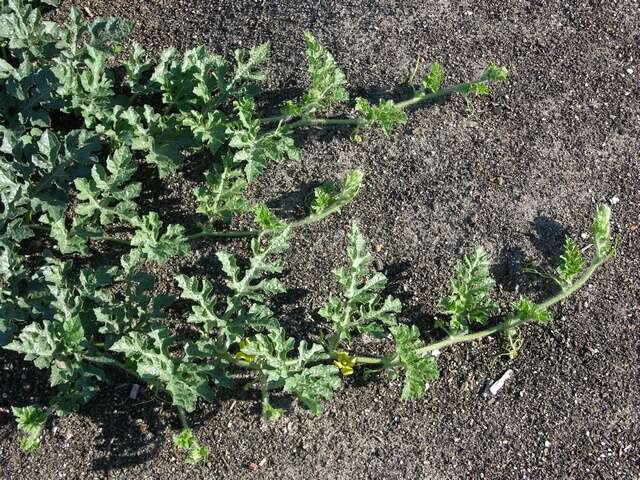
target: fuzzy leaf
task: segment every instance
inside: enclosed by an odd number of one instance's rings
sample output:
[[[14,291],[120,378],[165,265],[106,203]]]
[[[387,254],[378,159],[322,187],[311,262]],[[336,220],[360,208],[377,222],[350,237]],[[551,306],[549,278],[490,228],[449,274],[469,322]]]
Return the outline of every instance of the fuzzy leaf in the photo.
[[[125,83],[128,85],[133,95],[145,93],[148,89],[146,86],[142,85],[142,81],[144,74],[152,68],[152,63],[148,61],[145,50],[136,42],[134,41],[130,55],[123,63],[122,65],[127,75]]]
[[[405,112],[395,104],[394,100],[379,100],[378,105],[373,105],[363,98],[357,98],[356,103],[355,110],[359,112],[369,125],[378,124],[388,137],[395,126],[406,123],[407,118]]]
[[[271,330],[266,334],[257,334],[252,341],[246,343],[241,350],[242,353],[252,358],[254,363],[258,365],[268,385],[277,383],[288,377],[289,373],[289,367],[287,364],[287,355],[293,350],[295,343],[294,339],[286,336],[285,332],[280,326]]]
[[[174,443],[176,447],[182,450],[185,450],[187,455],[187,462],[191,464],[197,464],[206,460],[208,456],[208,448],[200,445],[196,436],[195,436],[190,428],[185,428],[178,434],[173,437]]]
[[[106,225],[111,223],[117,218],[130,222],[136,214],[137,206],[134,200],[139,196],[142,188],[141,184],[137,182],[126,185],[135,173],[137,168],[130,151],[127,147],[121,147],[108,157],[105,170],[101,165],[94,165],[91,172],[91,178],[81,178],[74,180],[80,202],[76,205],[75,211],[81,217],[90,220],[97,214],[101,225]]]
[[[192,306],[192,311],[188,318],[188,323],[201,324],[204,332],[207,336],[213,336],[214,334],[223,335],[228,346],[238,341],[243,337],[246,328],[263,324],[265,318],[258,318],[253,310],[248,312],[243,308],[231,301],[224,313],[219,316],[216,312],[216,307],[218,302],[213,293],[213,285],[204,278],[200,284],[197,278],[181,275],[176,278],[182,291],[181,297],[194,301],[196,305]],[[270,316],[270,312],[264,312],[266,316]]]
[[[262,403],[262,414],[263,418],[266,422],[270,422],[277,421],[284,414],[284,409],[273,407],[269,401],[268,397],[264,396]]]
[[[483,77],[485,79],[492,82],[499,82],[508,80],[508,73],[505,67],[501,67],[494,63],[490,63],[485,70]]]
[[[585,261],[579,248],[575,242],[570,237],[566,237],[563,250],[563,254],[561,256],[561,263],[556,270],[556,280],[562,289],[564,290],[572,285],[574,279],[582,272],[585,265]]]
[[[597,259],[602,260],[612,254],[613,249],[611,241],[610,222],[611,210],[606,204],[599,204],[594,217],[592,228],[592,236],[595,249],[595,255]]]
[[[395,315],[400,312],[402,306],[399,300],[390,296],[383,300],[380,294],[386,286],[388,280],[384,274],[377,272],[372,274],[370,267],[373,259],[366,246],[366,240],[354,222],[348,238],[347,256],[350,264],[348,268],[343,267],[333,272],[343,289],[342,299],[331,295],[326,305],[318,312],[322,317],[330,321],[339,340],[351,341],[353,331],[357,330],[360,333],[367,333],[380,339],[384,331],[384,327],[396,325]]]
[[[285,225],[263,202],[255,207],[255,221],[260,227],[261,231],[271,231],[281,229],[285,227]]]
[[[139,332],[131,332],[126,336],[121,338],[111,346],[110,350],[125,354],[130,360],[134,362],[137,373],[145,381],[158,384],[171,394],[174,405],[184,408],[188,413],[195,410],[198,398],[203,398],[211,402],[213,395],[208,383],[209,367],[193,363],[171,356],[170,351],[173,340],[165,326],[155,328],[146,334]]]
[[[544,325],[548,324],[552,319],[551,314],[545,309],[539,306],[526,297],[520,297],[517,301],[512,304],[515,311],[515,315],[518,319],[525,320],[533,320],[538,323]]]
[[[428,381],[437,379],[439,375],[435,358],[431,356],[422,356],[416,351],[423,346],[417,326],[398,325],[390,328],[396,344],[396,354],[405,372],[404,384],[402,394],[402,399],[412,400],[421,397],[426,391]]]
[[[316,111],[321,110],[333,103],[346,102],[349,97],[345,88],[346,84],[346,77],[336,64],[333,57],[318,41],[311,33],[305,32],[304,37],[307,48],[306,53],[309,64],[309,71],[312,83],[310,88],[301,101],[297,104],[290,102],[284,108],[285,113],[292,116],[300,116],[305,117],[312,116]]]
[[[441,313],[450,316],[448,328],[451,334],[467,331],[473,323],[484,325],[490,315],[494,313],[498,307],[490,298],[491,292],[495,286],[495,282],[491,277],[488,270],[489,266],[485,251],[482,247],[478,247],[471,255],[465,256],[463,262],[455,266],[455,276],[451,281],[451,294],[447,297],[440,300],[439,309]]]
[[[23,451],[28,452],[34,452],[39,446],[39,437],[42,430],[48,419],[49,414],[35,405],[31,405],[24,407],[11,407],[12,412],[16,420],[19,430],[25,434],[20,440],[20,446]]]
[[[178,111],[184,112],[194,110],[201,110],[209,105],[214,99],[214,91],[221,86],[226,90],[226,86],[223,79],[227,68],[223,58],[207,51],[203,46],[186,51],[180,59],[175,48],[166,49],[162,52],[150,80],[162,93],[162,99],[165,104]]]
[[[353,201],[358,193],[362,183],[363,175],[361,171],[357,170],[353,170],[346,175],[342,182],[335,184],[331,182],[327,182],[314,190],[314,199],[311,208],[312,212],[316,215],[325,215],[332,212],[339,212],[342,207]]]
[[[195,188],[194,193],[199,206],[196,211],[205,215],[213,222],[219,220],[229,223],[233,215],[246,212],[251,210],[251,206],[244,194],[247,183],[241,170],[234,167],[230,157],[225,157],[223,165],[205,175],[207,185]]]
[[[150,260],[160,263],[164,263],[172,257],[176,255],[184,255],[190,251],[190,247],[183,226],[172,224],[167,226],[165,233],[160,233],[161,228],[163,223],[156,212],[151,212],[141,218],[135,216],[130,223],[137,228],[131,240],[131,245],[135,247]]]
[[[226,128],[227,120],[222,112],[216,111],[208,111],[204,113],[194,110],[182,113],[182,125],[188,127],[193,135],[197,140],[199,144],[206,146],[208,150],[211,154],[215,154],[225,142],[226,138]]]
[[[247,57],[246,52],[242,50],[236,50],[234,54],[236,62],[236,67],[231,84],[232,87],[242,81],[259,82],[264,81],[266,77],[264,73],[258,70],[258,67],[266,62],[268,58],[270,47],[269,41],[251,48]]]
[[[306,369],[285,379],[284,391],[296,395],[305,407],[317,415],[321,414],[324,409],[323,402],[329,400],[333,397],[333,392],[340,389],[342,385],[338,368],[333,365],[317,365]]]
[[[32,361],[37,368],[42,369],[50,366],[58,346],[55,336],[54,325],[50,322],[45,320],[42,326],[35,322],[24,327],[16,339],[4,347],[5,349],[17,352],[23,354],[26,361]]]
[[[429,74],[424,77],[421,82],[421,87],[425,90],[427,90],[433,93],[437,92],[440,88],[444,82],[445,76],[444,71],[439,63],[434,63],[431,67]]]
[[[265,293],[283,293],[286,289],[279,280],[273,278],[260,280],[262,275],[282,272],[283,265],[281,260],[272,260],[268,257],[284,253],[288,247],[288,241],[291,231],[291,226],[273,232],[263,247],[260,237],[251,241],[252,255],[249,266],[242,277],[235,257],[225,252],[218,252],[217,256],[223,266],[223,270],[229,278],[226,283],[238,298],[247,298],[258,301],[263,301]]]
[[[299,152],[293,140],[284,126],[280,125],[275,129],[267,133],[261,134],[260,120],[253,118],[255,110],[255,102],[249,97],[245,97],[239,101],[234,102],[234,106],[238,114],[239,121],[230,125],[227,130],[227,134],[232,135],[228,145],[236,151],[233,157],[234,163],[245,165],[245,172],[248,182],[255,180],[263,171],[271,160],[279,164],[286,159],[297,160],[299,156]]]

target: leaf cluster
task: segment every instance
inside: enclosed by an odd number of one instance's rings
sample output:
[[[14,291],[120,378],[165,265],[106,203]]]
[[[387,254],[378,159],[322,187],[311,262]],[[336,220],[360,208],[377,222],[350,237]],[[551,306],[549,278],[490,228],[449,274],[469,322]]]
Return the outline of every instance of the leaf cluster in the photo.
[[[448,325],[440,321],[439,325],[453,334],[465,332],[474,324],[484,325],[492,314],[496,312],[498,308],[496,303],[492,301],[490,295],[495,286],[495,281],[490,277],[488,261],[485,250],[481,247],[477,247],[472,254],[465,256],[462,262],[455,267],[455,276],[451,280],[451,291],[450,295],[441,299],[439,305],[440,314],[449,316]]]
[[[330,322],[334,333],[333,342],[345,341],[351,342],[354,334],[368,334],[375,338],[382,338],[385,328],[396,325],[396,315],[401,311],[401,302],[389,294],[385,297],[381,295],[387,284],[387,277],[381,272],[373,273],[371,267],[373,256],[368,252],[365,239],[356,223],[353,223],[348,239],[347,257],[349,261],[349,266],[339,268],[333,272],[342,288],[341,296],[331,295],[319,314]]]

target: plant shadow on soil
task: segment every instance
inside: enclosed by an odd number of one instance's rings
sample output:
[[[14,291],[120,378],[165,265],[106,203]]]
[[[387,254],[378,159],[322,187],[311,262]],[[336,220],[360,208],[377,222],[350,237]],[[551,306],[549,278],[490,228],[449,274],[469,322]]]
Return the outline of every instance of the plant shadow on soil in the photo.
[[[86,415],[100,427],[100,434],[96,441],[94,448],[99,453],[93,461],[92,470],[97,471],[106,471],[141,464],[151,460],[156,456],[161,447],[163,439],[161,432],[163,424],[155,408],[156,402],[152,400],[144,400],[138,404],[129,405],[127,401],[131,385],[127,383],[115,387],[122,391],[117,394],[117,399],[105,397],[101,405],[97,404],[96,409],[92,408]],[[114,404],[123,408],[113,408]],[[115,400],[120,402],[115,404]]]

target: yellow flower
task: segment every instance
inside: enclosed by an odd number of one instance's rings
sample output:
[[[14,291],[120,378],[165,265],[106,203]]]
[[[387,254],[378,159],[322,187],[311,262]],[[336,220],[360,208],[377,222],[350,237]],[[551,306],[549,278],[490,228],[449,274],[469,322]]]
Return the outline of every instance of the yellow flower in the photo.
[[[251,362],[255,360],[255,356],[247,354],[242,351],[246,347],[248,346],[253,342],[248,338],[243,338],[238,344],[240,350],[233,356],[238,360],[247,362]]]
[[[356,364],[356,360],[354,357],[350,357],[348,353],[343,351],[344,352],[338,352],[337,355],[336,360],[334,360],[334,365],[339,368],[343,376],[347,376],[352,375],[354,371],[354,367]]]

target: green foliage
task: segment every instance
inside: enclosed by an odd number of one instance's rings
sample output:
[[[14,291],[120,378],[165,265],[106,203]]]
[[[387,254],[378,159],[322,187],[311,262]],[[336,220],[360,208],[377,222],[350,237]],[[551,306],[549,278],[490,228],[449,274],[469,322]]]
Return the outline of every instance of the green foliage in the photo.
[[[176,48],[165,49],[161,54],[158,62],[150,78],[151,84],[161,92],[163,103],[171,110],[186,112],[203,107],[213,100],[213,94],[214,90],[221,87],[226,89],[224,76],[228,68],[223,58],[209,52],[203,47],[197,47],[185,52],[180,59]]]
[[[206,461],[208,454],[208,447],[200,445],[196,436],[190,428],[183,428],[179,434],[173,437],[174,443],[176,447],[186,452],[186,461],[191,464],[197,464]]]
[[[434,63],[431,67],[430,72],[423,78],[421,82],[421,86],[423,90],[428,91],[432,93],[436,93],[440,88],[444,82],[445,78],[444,71],[442,67],[439,63]]]
[[[547,272],[541,268],[531,267],[526,270],[533,273],[556,282],[563,292],[571,293],[580,283],[580,279],[589,271],[616,255],[616,249],[611,239],[610,208],[605,205],[598,205],[594,217],[592,227],[592,242],[595,252],[589,266],[582,253],[585,249],[581,249],[574,240],[568,237],[565,240],[559,264],[554,272]]]
[[[361,113],[367,124],[378,124],[387,136],[392,132],[393,128],[397,125],[406,123],[407,118],[404,110],[398,107],[393,100],[380,100],[378,105],[372,105],[366,100],[362,98],[356,98],[355,110]]]
[[[303,340],[298,347],[298,354],[296,358],[290,359],[289,354],[294,350],[295,340],[287,336],[282,328],[272,328],[267,334],[258,334],[242,348],[242,353],[248,356],[259,369],[264,383],[262,389],[269,390],[278,386],[282,386],[285,392],[295,395],[303,405],[316,414],[322,413],[324,401],[328,400],[333,396],[333,392],[341,387],[341,382],[338,368],[333,365],[309,365],[310,363],[320,361],[325,358],[325,348],[318,344],[309,345]],[[267,420],[279,416],[280,412],[274,410],[267,401],[263,401],[263,414]]]
[[[12,412],[16,420],[19,430],[24,434],[20,440],[20,448],[26,452],[34,452],[39,446],[39,437],[42,430],[48,419],[49,415],[38,407],[34,405],[23,407],[12,407]]]
[[[244,194],[247,183],[242,172],[235,167],[231,158],[226,156],[222,166],[217,167],[212,171],[205,173],[206,186],[201,186],[194,189],[194,194],[199,205],[196,212],[206,215],[210,222],[219,221],[229,223],[233,215],[250,211],[251,207]]]
[[[287,115],[294,117],[312,117],[316,112],[325,108],[334,103],[348,102],[349,96],[345,88],[347,82],[344,73],[338,68],[333,57],[318,41],[311,33],[305,32],[304,37],[307,48],[306,53],[309,64],[309,71],[311,78],[311,86],[300,102],[296,104],[292,102],[287,103],[284,110]]]
[[[317,216],[323,215],[335,211],[339,212],[341,207],[352,202],[357,195],[362,184],[363,176],[362,172],[357,169],[347,173],[343,180],[338,184],[331,182],[327,182],[314,190],[314,198],[311,207],[313,214]]]
[[[508,356],[512,360],[516,358],[519,354],[524,342],[524,340],[522,336],[517,328],[510,326],[514,323],[514,319],[510,317],[505,320],[506,324],[505,334],[506,342],[504,355]]]
[[[615,253],[611,240],[610,223],[611,210],[606,204],[600,204],[597,208],[595,214],[592,227],[592,236],[595,249],[595,255],[598,260],[603,260]]]
[[[508,79],[508,74],[506,68],[497,66],[495,63],[490,63],[478,80],[461,85],[458,91],[462,94],[467,104],[468,113],[474,113],[474,108],[468,96],[472,94],[479,97],[489,95],[490,91],[489,84],[505,81]]]
[[[198,398],[202,398],[209,401],[213,400],[213,392],[209,385],[209,381],[212,370],[210,366],[189,362],[187,357],[177,358],[171,355],[170,350],[174,341],[166,327],[159,326],[145,333],[139,332],[131,332],[114,343],[111,347],[111,351],[122,353],[136,365],[136,372],[143,381],[157,385],[167,391],[171,396],[173,405],[180,407],[189,412],[195,411]]]
[[[157,167],[160,178],[164,178],[174,173],[184,165],[185,161],[184,152],[192,151],[201,148],[205,138],[202,134],[193,132],[199,129],[198,118],[194,119],[190,112],[177,115],[164,115],[155,111],[150,105],[124,108],[118,105],[111,110],[105,113],[102,123],[96,126],[96,131],[110,137],[116,144],[129,146],[133,151],[139,151],[145,153],[144,161]],[[211,138],[206,140],[213,142],[214,135],[217,141],[221,133],[215,130],[212,125],[204,124],[213,127],[210,132]]]
[[[276,216],[264,203],[259,203],[255,208],[255,221],[260,227],[263,232],[279,230],[285,227],[285,223]]]
[[[428,354],[435,345],[424,346],[417,327],[397,324],[401,301],[384,293],[389,280],[371,267],[373,258],[356,223],[348,234],[347,265],[334,271],[341,290],[320,309],[322,334],[311,340],[292,338],[278,321],[283,314],[285,256],[294,230],[337,212],[354,200],[364,180],[361,171],[349,171],[340,182],[326,182],[314,190],[308,216],[286,223],[258,199],[253,207],[248,200],[247,186],[276,163],[301,156],[293,137],[296,128],[338,125],[356,128],[378,125],[386,135],[406,120],[405,109],[427,98],[454,93],[486,94],[490,83],[506,80],[506,70],[491,64],[477,80],[443,88],[444,72],[435,63],[412,98],[401,102],[356,100],[354,118],[318,118],[318,113],[348,100],[347,80],[331,54],[309,33],[305,34],[311,85],[299,102],[286,102],[280,116],[261,118],[264,102],[258,97],[270,44],[235,52],[230,62],[200,46],[182,53],[167,48],[154,63],[138,44],[126,50],[121,42],[130,37],[130,24],[104,18],[88,22],[74,6],[65,25],[44,21],[36,3],[19,0],[0,0],[0,333],[0,345],[48,372],[52,395],[46,410],[33,406],[14,409],[24,450],[34,450],[49,416],[77,410],[92,399],[112,369],[119,369],[177,408],[184,429],[173,439],[192,464],[206,460],[208,452],[187,426],[184,411],[193,412],[202,401],[212,401],[218,389],[244,387],[260,391],[264,420],[277,420],[284,412],[270,403],[271,392],[281,391],[318,415],[342,383],[341,376],[355,375],[361,365],[394,375],[404,372],[403,398],[418,398],[438,374],[435,360]],[[565,289],[549,303],[535,304],[525,297],[517,301],[508,322],[474,334],[480,336],[503,329],[509,335],[529,320],[544,323],[551,319],[546,307],[582,285],[598,265],[613,255],[608,207],[599,206],[593,226],[595,258],[587,269],[576,245],[567,241],[556,275]],[[459,335],[475,324],[485,324],[497,306],[488,298],[494,286],[482,248],[458,265],[450,296],[440,302],[441,311],[451,316],[442,346],[466,340]],[[191,246],[208,249],[218,238],[251,237],[250,252],[246,260],[214,246],[224,276],[215,268],[202,274],[176,275],[172,265],[155,265],[191,251]],[[184,180],[175,174],[187,166],[185,177],[197,184],[195,212],[207,218],[204,224],[185,226],[177,223],[174,211],[158,213],[156,202],[166,203],[165,188],[179,190]],[[367,357],[346,350],[362,334],[395,340],[395,349],[387,355]],[[243,223],[251,212],[255,218],[256,230],[215,231],[217,224]],[[166,294],[168,277],[177,283],[180,301]],[[197,265],[181,264],[181,270],[200,271]],[[260,196],[260,188],[251,188],[251,196]],[[156,283],[153,271],[165,281]]]
[[[563,253],[560,258],[562,263],[556,268],[556,280],[557,282],[563,290],[571,286],[575,278],[582,273],[585,265],[585,261],[579,248],[575,242],[570,237],[566,237],[563,250]]]
[[[440,313],[450,316],[447,326],[440,321],[440,326],[447,329],[451,334],[466,332],[472,324],[484,325],[489,317],[497,311],[497,305],[491,300],[490,295],[495,286],[495,281],[491,278],[486,253],[482,247],[478,247],[471,255],[464,257],[463,262],[455,266],[455,276],[451,281],[451,292],[449,296],[440,300],[439,307]]]
[[[260,121],[253,117],[255,110],[255,103],[251,98],[247,97],[242,100],[233,104],[238,115],[238,121],[229,125],[226,133],[230,136],[229,147],[238,150],[234,153],[233,160],[236,164],[245,164],[245,173],[248,181],[252,182],[262,173],[270,161],[280,163],[286,159],[297,160],[300,152],[284,126],[280,125],[270,132],[260,135],[261,130]]]
[[[60,217],[54,220],[46,214],[39,218],[40,222],[50,226],[50,237],[56,241],[59,251],[63,254],[70,254],[76,252],[86,256],[89,250],[88,241],[90,237],[90,233],[80,225],[74,223],[71,228],[67,228],[65,217]]]
[[[242,50],[236,50],[234,54],[236,66],[233,78],[230,83],[232,87],[243,82],[261,82],[266,79],[266,75],[257,68],[266,62],[268,58],[270,47],[269,41],[251,48],[248,53]]]
[[[396,346],[396,355],[404,372],[404,384],[402,394],[403,399],[411,400],[419,398],[425,393],[428,387],[427,381],[437,379],[439,375],[435,359],[431,356],[423,356],[418,351],[423,345],[420,339],[420,332],[416,326],[398,325],[390,327]]]
[[[483,74],[482,78],[490,82],[502,82],[508,80],[508,73],[506,67],[501,67],[494,63],[490,63]]]
[[[253,239],[251,243],[252,255],[249,266],[243,274],[234,256],[225,252],[218,252],[217,256],[222,265],[223,270],[228,277],[226,284],[228,288],[232,290],[237,298],[246,298],[257,301],[263,301],[265,293],[283,293],[285,289],[283,284],[276,278],[263,279],[259,278],[264,274],[282,273],[284,263],[279,259],[271,261],[270,256],[282,253],[289,247],[288,241],[291,233],[291,227],[287,227],[274,232],[265,242],[261,237]]]
[[[135,200],[141,193],[142,186],[139,182],[127,184],[136,172],[137,167],[133,161],[130,150],[126,147],[121,147],[108,157],[106,164],[106,169],[100,165],[93,165],[91,172],[91,178],[78,178],[73,181],[78,192],[77,198],[80,202],[75,207],[76,214],[85,221],[91,221],[93,217],[98,216],[101,225],[108,225],[116,219],[120,219],[131,222],[136,214],[137,207]]]
[[[152,261],[163,263],[173,256],[188,253],[190,249],[185,233],[185,228],[180,225],[172,224],[168,225],[165,232],[161,233],[163,223],[156,212],[151,212],[142,217],[134,217],[130,219],[131,224],[137,229],[130,241],[132,247],[136,247],[139,252],[145,257]]]
[[[262,407],[263,417],[265,421],[270,422],[277,421],[283,415],[284,411],[283,409],[272,406],[267,396],[263,397]]]
[[[3,348],[23,354],[26,360],[32,361],[37,368],[50,370],[50,383],[52,387],[58,387],[59,392],[51,401],[52,406],[60,415],[76,409],[90,400],[97,391],[96,381],[104,381],[105,375],[101,369],[85,360],[91,347],[88,341],[88,330],[85,324],[92,318],[92,308],[97,302],[110,300],[110,296],[100,290],[113,280],[113,272],[103,268],[96,272],[82,271],[78,282],[74,283],[71,273],[71,263],[49,258],[47,264],[37,272],[34,278],[37,283],[33,287],[33,296],[28,300],[31,314],[35,321],[26,325],[14,339]]]
[[[389,295],[385,299],[381,295],[387,284],[387,279],[385,275],[379,272],[371,273],[371,265],[373,258],[367,250],[366,242],[357,225],[354,223],[348,238],[349,245],[347,251],[347,255],[349,262],[349,268],[342,267],[334,272],[340,285],[343,289],[341,297],[332,295],[319,313],[324,318],[331,322],[336,341],[343,341],[351,342],[354,331],[371,335],[376,338],[381,338],[384,332],[384,327],[396,325],[396,314],[400,312],[402,306],[399,300]]]
[[[550,313],[544,308],[534,303],[533,301],[526,297],[520,297],[512,306],[515,312],[515,317],[522,320],[532,320],[540,324],[545,325],[549,323],[552,319]]]
[[[31,61],[50,55],[55,43],[54,27],[51,22],[42,22],[41,13],[37,8],[33,8],[28,2],[9,0],[6,5],[7,9],[0,18],[0,38],[8,40],[8,47],[20,60]]]
[[[334,391],[340,389],[342,385],[339,375],[338,368],[332,365],[316,365],[288,377],[285,382],[283,391],[295,394],[304,405],[314,413],[318,415],[322,413],[324,408],[323,402],[331,399]]]
[[[129,56],[123,63],[123,67],[126,73],[126,78],[125,83],[129,88],[132,94],[137,95],[146,93],[147,89],[142,83],[144,74],[153,68],[152,63],[148,61],[145,50],[136,42],[134,42]]]

